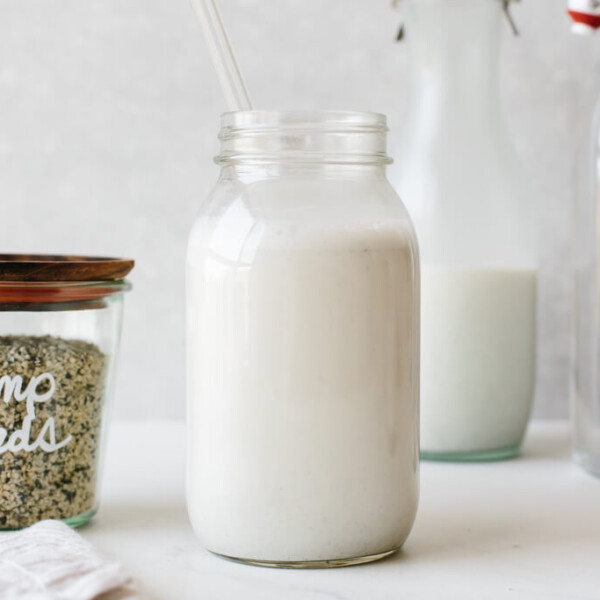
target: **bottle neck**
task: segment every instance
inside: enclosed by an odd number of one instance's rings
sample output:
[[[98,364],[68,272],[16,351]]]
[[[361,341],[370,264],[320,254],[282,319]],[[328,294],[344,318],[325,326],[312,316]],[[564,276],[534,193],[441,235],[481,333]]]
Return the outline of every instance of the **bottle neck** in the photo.
[[[462,122],[462,117],[482,133],[486,131],[491,122],[500,119],[499,59],[500,37],[502,22],[502,4],[500,0],[404,0],[406,40],[410,52],[413,99],[413,110],[429,119],[458,119]]]
[[[404,0],[406,38],[411,54],[412,80],[412,101],[398,152],[398,163],[391,177],[409,210],[418,234],[423,262],[470,265],[535,265],[535,242],[531,234],[534,230],[526,179],[522,171],[501,109],[499,71],[500,38],[504,26],[501,0]]]

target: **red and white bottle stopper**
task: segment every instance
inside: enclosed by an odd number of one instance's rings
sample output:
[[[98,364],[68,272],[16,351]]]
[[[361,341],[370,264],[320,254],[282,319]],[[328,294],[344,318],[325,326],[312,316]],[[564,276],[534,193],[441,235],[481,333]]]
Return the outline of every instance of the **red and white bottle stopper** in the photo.
[[[580,34],[589,34],[600,28],[600,0],[569,0],[568,5],[568,13],[571,17],[573,21],[572,28],[572,32]]]

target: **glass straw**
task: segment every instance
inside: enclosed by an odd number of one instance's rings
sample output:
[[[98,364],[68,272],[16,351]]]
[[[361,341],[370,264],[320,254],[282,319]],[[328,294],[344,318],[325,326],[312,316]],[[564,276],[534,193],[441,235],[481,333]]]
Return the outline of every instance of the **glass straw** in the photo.
[[[234,54],[217,7],[214,0],[192,0],[192,4],[198,17],[209,51],[229,108],[233,111],[244,110],[252,110],[252,106]]]

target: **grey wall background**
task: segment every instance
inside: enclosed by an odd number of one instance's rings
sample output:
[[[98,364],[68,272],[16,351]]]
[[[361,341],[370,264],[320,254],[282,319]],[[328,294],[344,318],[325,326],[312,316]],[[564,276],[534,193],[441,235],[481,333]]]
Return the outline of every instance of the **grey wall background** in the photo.
[[[186,234],[201,202],[218,176],[211,157],[217,153],[218,115],[226,109],[188,0],[0,0],[0,251],[124,254],[138,259],[132,278],[135,288],[127,299],[116,407],[118,417],[182,417],[185,409],[184,352],[184,259]],[[507,31],[503,52],[503,90],[506,108],[516,144],[530,175],[541,226],[542,257],[539,365],[536,415],[556,418],[567,414],[570,329],[569,243],[575,184],[575,151],[587,129],[590,111],[600,86],[600,39],[572,37],[565,13],[566,0],[525,0],[512,11],[523,33],[514,40]],[[392,146],[400,134],[407,93],[405,51],[393,42],[399,18],[383,0],[221,0],[222,11],[257,108],[344,108],[387,112],[391,125]]]

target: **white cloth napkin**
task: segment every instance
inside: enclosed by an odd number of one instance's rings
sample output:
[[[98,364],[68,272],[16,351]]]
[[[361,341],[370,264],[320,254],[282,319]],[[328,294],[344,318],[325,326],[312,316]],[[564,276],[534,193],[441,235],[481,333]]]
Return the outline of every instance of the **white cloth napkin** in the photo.
[[[97,553],[93,547],[78,534],[60,521],[46,520],[20,531],[0,533],[0,600],[91,600],[96,599],[141,600],[145,598],[136,588],[132,579],[125,573],[120,564],[106,560]]]

